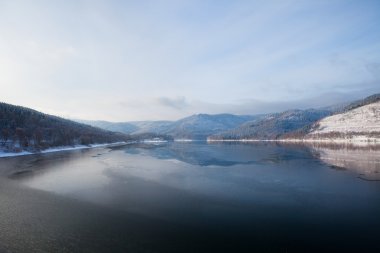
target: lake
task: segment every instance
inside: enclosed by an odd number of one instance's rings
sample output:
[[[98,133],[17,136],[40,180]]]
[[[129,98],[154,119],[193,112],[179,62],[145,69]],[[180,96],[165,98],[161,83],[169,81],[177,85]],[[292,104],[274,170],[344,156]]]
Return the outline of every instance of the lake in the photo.
[[[6,158],[0,159],[0,252],[254,252],[363,252],[380,252],[380,151],[377,147],[355,148],[331,146],[308,146],[271,143],[214,143],[196,142],[184,143],[174,142],[157,144],[136,144],[120,147],[83,150]]]

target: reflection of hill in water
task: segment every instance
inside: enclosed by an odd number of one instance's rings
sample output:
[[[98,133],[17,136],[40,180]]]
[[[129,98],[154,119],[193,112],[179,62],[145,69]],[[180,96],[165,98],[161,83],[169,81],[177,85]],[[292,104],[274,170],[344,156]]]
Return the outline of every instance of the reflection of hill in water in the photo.
[[[231,143],[207,144],[204,142],[182,143],[175,142],[173,143],[167,143],[159,145],[143,144],[138,144],[125,149],[125,152],[132,154],[138,154],[152,156],[159,159],[175,159],[192,165],[209,166],[230,166],[242,164],[254,164],[275,163],[279,163],[294,159],[303,159],[312,157],[312,156],[309,150],[303,146],[295,145],[291,147],[272,143],[257,143],[253,144]]]
[[[332,166],[337,169],[346,169],[353,172],[359,174],[359,178],[367,180],[380,180],[380,147],[375,147],[351,148],[339,146],[329,146],[325,145],[321,146],[313,146],[312,149],[322,161]]]
[[[234,143],[206,144],[203,142],[195,143],[166,143],[157,145],[147,144],[139,144],[126,148],[124,151],[130,154],[137,154],[151,156],[160,159],[175,159],[189,164],[203,166],[230,166],[242,164],[254,164],[283,163],[292,160],[296,160],[309,159],[315,157],[319,159],[330,166],[335,169],[345,169],[358,174],[360,178],[367,180],[380,180],[380,146],[354,147],[343,145],[338,145],[322,144],[305,146],[300,144],[291,144],[267,142],[253,143],[246,144],[240,143]]]

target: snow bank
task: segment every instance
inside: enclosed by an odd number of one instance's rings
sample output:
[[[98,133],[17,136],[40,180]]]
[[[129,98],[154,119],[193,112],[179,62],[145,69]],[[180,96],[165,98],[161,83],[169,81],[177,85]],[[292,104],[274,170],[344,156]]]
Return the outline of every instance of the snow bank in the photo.
[[[17,156],[28,155],[33,154],[33,153],[25,151],[15,153],[0,151],[0,158],[5,157],[10,157]]]
[[[189,139],[174,139],[175,142],[192,142],[195,140]]]
[[[140,142],[145,143],[166,143],[169,141],[165,140],[143,140]]]
[[[85,149],[103,147],[112,147],[130,144],[126,142],[116,142],[114,143],[95,144],[87,145],[83,145],[67,146],[63,146],[51,148],[38,152],[32,152],[24,151],[15,153],[2,151],[0,149],[0,158],[5,157],[10,157],[28,155],[46,153],[75,150]]]

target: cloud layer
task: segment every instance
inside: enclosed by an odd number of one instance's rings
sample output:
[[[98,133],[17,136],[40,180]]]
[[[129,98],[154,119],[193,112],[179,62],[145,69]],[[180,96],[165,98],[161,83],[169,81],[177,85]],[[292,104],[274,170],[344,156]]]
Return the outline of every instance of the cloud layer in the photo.
[[[326,103],[358,98],[380,90],[380,1],[350,1],[342,0],[320,1],[217,1],[82,1],[0,1],[0,100],[11,103],[24,105],[67,117],[114,120],[176,119],[194,113],[214,113],[229,112],[247,114],[272,111],[290,107],[322,106]],[[327,101],[329,97],[340,98]]]

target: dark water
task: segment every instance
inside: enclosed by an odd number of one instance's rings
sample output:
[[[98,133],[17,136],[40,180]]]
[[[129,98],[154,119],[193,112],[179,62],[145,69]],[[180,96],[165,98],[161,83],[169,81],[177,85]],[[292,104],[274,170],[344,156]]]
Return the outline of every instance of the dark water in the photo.
[[[0,251],[9,252],[380,252],[380,157],[379,151],[374,149],[356,150],[333,147],[311,147],[270,144],[217,144],[195,143],[169,143],[160,145],[141,145],[10,158],[0,160],[0,172],[2,179],[0,189]]]

